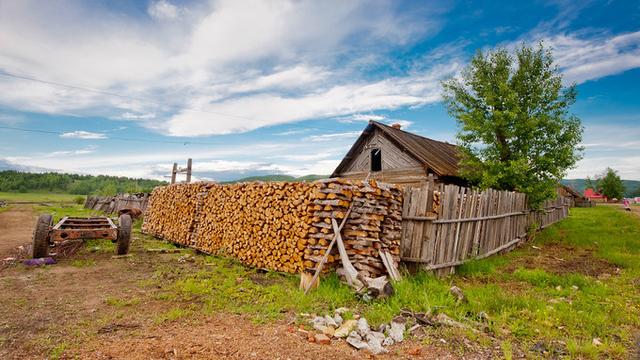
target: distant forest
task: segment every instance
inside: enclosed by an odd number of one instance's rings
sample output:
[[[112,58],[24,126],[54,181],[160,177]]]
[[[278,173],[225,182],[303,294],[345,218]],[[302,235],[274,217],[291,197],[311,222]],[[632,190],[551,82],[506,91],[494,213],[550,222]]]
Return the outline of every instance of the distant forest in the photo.
[[[635,197],[640,196],[640,181],[636,180],[621,180],[625,188],[624,197]],[[562,184],[567,185],[574,188],[577,192],[583,193],[586,187],[586,179],[565,179],[561,181]]]
[[[44,173],[29,173],[10,170],[11,171],[0,171],[0,191],[5,192],[49,192],[68,193],[82,195],[88,195],[92,194],[101,195],[114,195],[118,193],[130,193],[149,192],[156,186],[167,184],[163,181],[99,175],[99,176],[56,173],[52,172]]]

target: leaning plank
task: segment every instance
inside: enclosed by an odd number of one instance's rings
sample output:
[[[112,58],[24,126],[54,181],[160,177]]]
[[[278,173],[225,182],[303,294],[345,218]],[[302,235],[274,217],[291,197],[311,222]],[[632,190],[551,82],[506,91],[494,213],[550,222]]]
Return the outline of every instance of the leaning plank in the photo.
[[[331,219],[334,231],[336,235],[336,240],[338,248],[340,254],[340,258],[345,272],[345,276],[348,284],[356,289],[356,291],[360,291],[364,286],[362,282],[358,280],[358,272],[349,260],[349,258],[340,233],[341,231],[338,225],[336,219]]]
[[[342,229],[350,215],[353,207],[353,201],[349,207],[345,216],[342,220],[340,225],[338,229],[335,233],[333,238],[320,262],[318,264],[316,270],[312,279],[309,283],[307,288],[304,290],[306,295],[310,289],[312,284],[316,282],[323,267],[327,260],[330,253],[333,248]]]

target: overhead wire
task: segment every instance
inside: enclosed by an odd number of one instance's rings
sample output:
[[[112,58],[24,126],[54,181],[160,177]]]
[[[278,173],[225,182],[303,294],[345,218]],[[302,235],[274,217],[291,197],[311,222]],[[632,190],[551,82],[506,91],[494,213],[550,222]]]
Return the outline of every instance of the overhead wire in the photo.
[[[186,108],[176,105],[166,104],[156,100],[140,98],[128,95],[121,94],[109,91],[76,85],[47,80],[28,75],[19,74],[8,72],[4,70],[0,70],[0,76],[10,77],[17,79],[41,83],[53,86],[63,87],[71,89],[96,93],[145,103],[152,103],[162,107],[169,107],[181,111],[207,113],[215,115],[228,117],[252,121],[259,121],[260,119],[253,118],[245,116],[196,108]],[[305,126],[297,124],[276,124],[279,125],[286,125],[300,129],[319,130],[343,131],[346,129],[339,129],[314,126]]]

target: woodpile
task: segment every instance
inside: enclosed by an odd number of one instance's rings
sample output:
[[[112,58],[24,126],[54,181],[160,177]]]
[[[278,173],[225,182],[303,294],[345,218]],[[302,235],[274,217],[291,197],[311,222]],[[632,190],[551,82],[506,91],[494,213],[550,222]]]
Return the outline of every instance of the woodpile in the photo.
[[[178,184],[156,188],[153,193],[145,217],[143,231],[176,243],[193,247],[207,253],[228,255],[252,266],[293,273],[315,269],[334,236],[331,219],[336,219],[339,223],[347,214],[350,206],[352,210],[342,232],[344,242],[349,258],[357,270],[365,276],[374,277],[387,273],[380,251],[390,254],[386,259],[398,264],[400,251],[402,199],[402,192],[396,187],[372,181],[367,182],[330,179],[312,183],[258,182],[223,185],[208,183]],[[340,258],[335,248],[328,256],[326,269],[334,268]]]
[[[398,188],[373,181],[365,182],[335,179],[317,182],[320,186],[316,193],[311,209],[313,217],[312,229],[309,238],[309,245],[305,251],[305,268],[315,270],[334,234],[331,223],[332,218],[343,219],[352,204],[351,212],[342,232],[342,236],[349,259],[360,274],[369,277],[375,277],[387,273],[380,254],[380,250],[388,250],[396,265],[399,261],[401,232],[402,194]],[[339,260],[339,255],[331,253],[326,262],[330,266]]]
[[[195,227],[197,211],[196,212],[197,197],[202,187],[202,183],[193,183],[189,184],[174,184],[155,188],[150,198],[144,217],[143,232],[175,243],[187,246],[191,246],[191,235]]]
[[[214,185],[208,188],[202,207],[195,247],[209,253],[223,253],[236,258],[247,264],[257,267],[293,273],[300,272],[303,268],[303,252],[307,245],[311,219],[307,209],[317,185],[308,183],[260,182],[226,185]]]

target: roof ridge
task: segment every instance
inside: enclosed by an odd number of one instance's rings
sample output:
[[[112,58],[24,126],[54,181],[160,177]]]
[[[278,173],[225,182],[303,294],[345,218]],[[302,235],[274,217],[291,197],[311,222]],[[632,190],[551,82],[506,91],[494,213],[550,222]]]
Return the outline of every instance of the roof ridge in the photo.
[[[372,123],[378,126],[383,126],[381,127],[385,130],[396,131],[400,131],[405,134],[412,136],[418,137],[425,140],[436,142],[455,147],[457,147],[457,145],[444,141],[434,139],[430,138],[417,134],[401,129],[396,128],[374,120],[370,120],[370,123]]]

